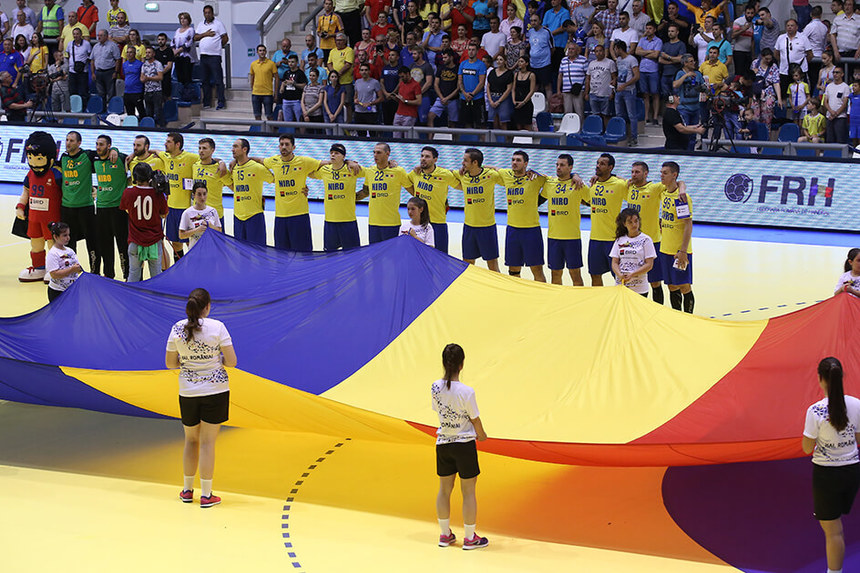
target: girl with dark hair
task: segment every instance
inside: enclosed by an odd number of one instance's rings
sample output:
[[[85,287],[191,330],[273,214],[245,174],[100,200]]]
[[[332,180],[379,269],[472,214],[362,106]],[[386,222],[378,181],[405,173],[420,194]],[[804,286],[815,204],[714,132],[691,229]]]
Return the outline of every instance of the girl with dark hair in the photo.
[[[457,540],[450,529],[450,499],[458,473],[460,477],[463,502],[464,535],[463,550],[470,550],[488,546],[488,539],[475,534],[477,507],[475,488],[477,477],[480,473],[475,440],[486,440],[487,436],[480,420],[474,390],[460,382],[460,374],[463,368],[465,357],[463,349],[457,344],[447,344],[442,354],[444,377],[433,383],[431,388],[432,408],[438,413],[440,424],[437,434],[436,451],[437,474],[441,481],[436,503],[437,515],[441,531],[438,545],[442,548],[451,545]]]
[[[652,239],[647,235],[641,232],[640,227],[641,220],[637,210],[629,207],[622,210],[616,218],[616,239],[611,249],[610,254],[612,270],[616,280],[616,285],[623,285],[637,293],[647,297],[650,285],[647,279],[647,273],[651,270],[656,259],[656,251]]]
[[[50,303],[57,298],[79,277],[82,270],[74,251],[67,247],[70,240],[70,229],[67,223],[61,222],[54,222],[49,224],[49,230],[51,231],[54,243],[46,257],[46,271],[50,276],[50,281],[48,285],[48,299]]]
[[[849,293],[856,297],[860,297],[860,248],[853,248],[849,250],[844,266],[844,272],[839,279],[835,290],[834,295],[844,292]]]
[[[183,503],[193,502],[193,483],[199,464],[201,489],[200,506],[204,508],[219,504],[222,499],[212,493],[212,483],[214,471],[214,448],[220,425],[228,420],[229,410],[229,397],[228,374],[224,367],[236,367],[237,360],[230,335],[222,322],[208,318],[211,308],[210,295],[205,289],[197,288],[190,293],[186,305],[187,318],[174,324],[168,337],[165,363],[169,369],[179,368],[179,403],[185,438],[183,459],[184,481],[180,497]]]
[[[430,223],[429,208],[427,202],[423,198],[417,197],[411,197],[407,204],[407,212],[411,220],[402,224],[400,230],[401,235],[409,235],[417,239],[423,243],[431,247],[435,247],[435,240],[434,229]]]
[[[860,484],[860,460],[858,456],[857,433],[860,426],[860,400],[852,396],[845,396],[843,389],[843,370],[840,361],[832,356],[822,359],[818,366],[819,384],[826,397],[810,406],[807,411],[802,441],[803,452],[812,453],[814,514],[825,533],[828,573],[841,573],[844,561],[845,545],[841,516],[849,513]]]
[[[514,108],[512,114],[512,121],[516,129],[523,130],[533,130],[532,120],[533,116],[533,107],[532,98],[536,89],[536,75],[529,69],[530,61],[529,56],[523,55],[517,60],[517,70],[514,76],[514,83],[512,103]]]

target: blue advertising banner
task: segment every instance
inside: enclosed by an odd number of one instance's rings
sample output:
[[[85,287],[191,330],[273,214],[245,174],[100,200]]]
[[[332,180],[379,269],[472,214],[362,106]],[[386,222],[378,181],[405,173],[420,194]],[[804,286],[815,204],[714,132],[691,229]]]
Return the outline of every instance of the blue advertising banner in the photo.
[[[857,163],[757,157],[678,155],[648,151],[612,149],[616,161],[615,174],[628,179],[633,161],[644,161],[650,166],[650,180],[659,180],[660,167],[664,161],[676,161],[681,167],[681,177],[694,200],[696,221],[757,226],[803,228],[848,231],[860,230],[857,208],[860,203],[860,191],[855,187]],[[24,143],[27,137],[37,127],[5,125],[0,134],[0,181],[15,183],[22,181],[27,171]],[[421,148],[432,144],[439,152],[438,165],[450,169],[460,169],[463,152],[469,145],[440,142],[389,142],[392,147],[391,159],[408,170],[417,165]],[[327,160],[330,146],[336,142],[346,144],[348,158],[366,166],[372,165],[374,140],[339,140],[324,138],[299,138],[295,154]],[[150,138],[152,150],[163,150],[166,132],[80,127],[84,149],[94,149],[97,135],[105,132],[112,138],[114,146],[124,153],[131,153],[135,136],[142,134]],[[215,156],[230,162],[232,144],[239,135],[223,133],[185,132],[185,150],[196,152],[198,139],[210,136],[216,143]],[[541,173],[553,175],[559,150],[526,147],[530,160],[529,167]],[[484,166],[509,167],[512,152],[517,149],[508,145],[478,144],[484,155]],[[278,135],[241,134],[250,141],[252,157],[266,157],[278,154]],[[574,159],[574,169],[587,181],[593,173],[600,151],[568,150]],[[40,127],[55,136],[62,151],[68,127]],[[504,188],[497,187],[495,201],[496,210],[506,210],[507,201]],[[448,201],[452,207],[463,207],[463,193],[451,188]],[[310,198],[322,199],[321,182],[308,179]],[[274,187],[268,184],[265,193],[274,197]],[[409,197],[404,190],[401,198],[405,202]]]

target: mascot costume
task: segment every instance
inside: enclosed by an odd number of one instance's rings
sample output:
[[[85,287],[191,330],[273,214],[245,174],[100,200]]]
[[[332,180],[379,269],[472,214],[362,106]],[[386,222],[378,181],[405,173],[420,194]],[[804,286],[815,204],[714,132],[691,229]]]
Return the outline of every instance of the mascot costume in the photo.
[[[52,234],[48,227],[50,223],[60,221],[62,194],[62,175],[54,166],[57,159],[57,146],[52,136],[44,131],[34,131],[26,141],[25,149],[30,170],[23,180],[23,190],[16,208],[17,219],[27,219],[27,234],[31,242],[31,266],[21,271],[18,281],[25,282],[49,281],[49,276],[45,272],[46,246],[50,248],[53,244]]]

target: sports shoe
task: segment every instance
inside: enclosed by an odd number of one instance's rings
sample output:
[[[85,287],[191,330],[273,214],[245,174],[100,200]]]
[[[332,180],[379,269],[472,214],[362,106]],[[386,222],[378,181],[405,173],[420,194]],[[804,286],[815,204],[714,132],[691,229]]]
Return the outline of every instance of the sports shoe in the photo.
[[[221,110],[226,109],[226,104],[222,103],[218,103],[216,107],[216,110]]]
[[[181,501],[185,503],[191,503],[193,500],[193,490],[183,490],[179,495]]]
[[[485,547],[490,543],[486,537],[481,537],[475,534],[471,539],[465,539],[463,543],[463,550],[469,550],[476,549]]]
[[[446,547],[451,545],[455,543],[456,539],[455,535],[449,530],[449,535],[440,535],[439,540],[439,547]]]
[[[24,269],[20,272],[18,278],[19,282],[42,282],[46,277],[46,272],[44,267],[40,268],[35,268],[31,266]],[[51,280],[49,276],[47,280]]]
[[[200,508],[207,508],[221,503],[221,498],[211,493],[210,496],[206,497],[201,496],[200,501]]]

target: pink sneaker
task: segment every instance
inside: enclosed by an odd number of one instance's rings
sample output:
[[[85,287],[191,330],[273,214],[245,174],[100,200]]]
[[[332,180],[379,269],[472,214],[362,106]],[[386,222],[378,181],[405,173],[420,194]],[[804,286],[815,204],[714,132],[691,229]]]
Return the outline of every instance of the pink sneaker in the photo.
[[[438,546],[442,547],[446,547],[451,545],[455,543],[456,539],[455,535],[449,530],[449,535],[442,535],[440,534]]]
[[[487,538],[478,536],[477,533],[470,539],[465,539],[463,543],[463,550],[469,550],[476,549],[486,547],[489,543]]]
[[[207,508],[221,503],[221,498],[213,494],[207,497],[201,496],[200,501],[200,508]]]
[[[180,500],[184,503],[191,503],[193,500],[193,490],[184,490],[179,494]]]

